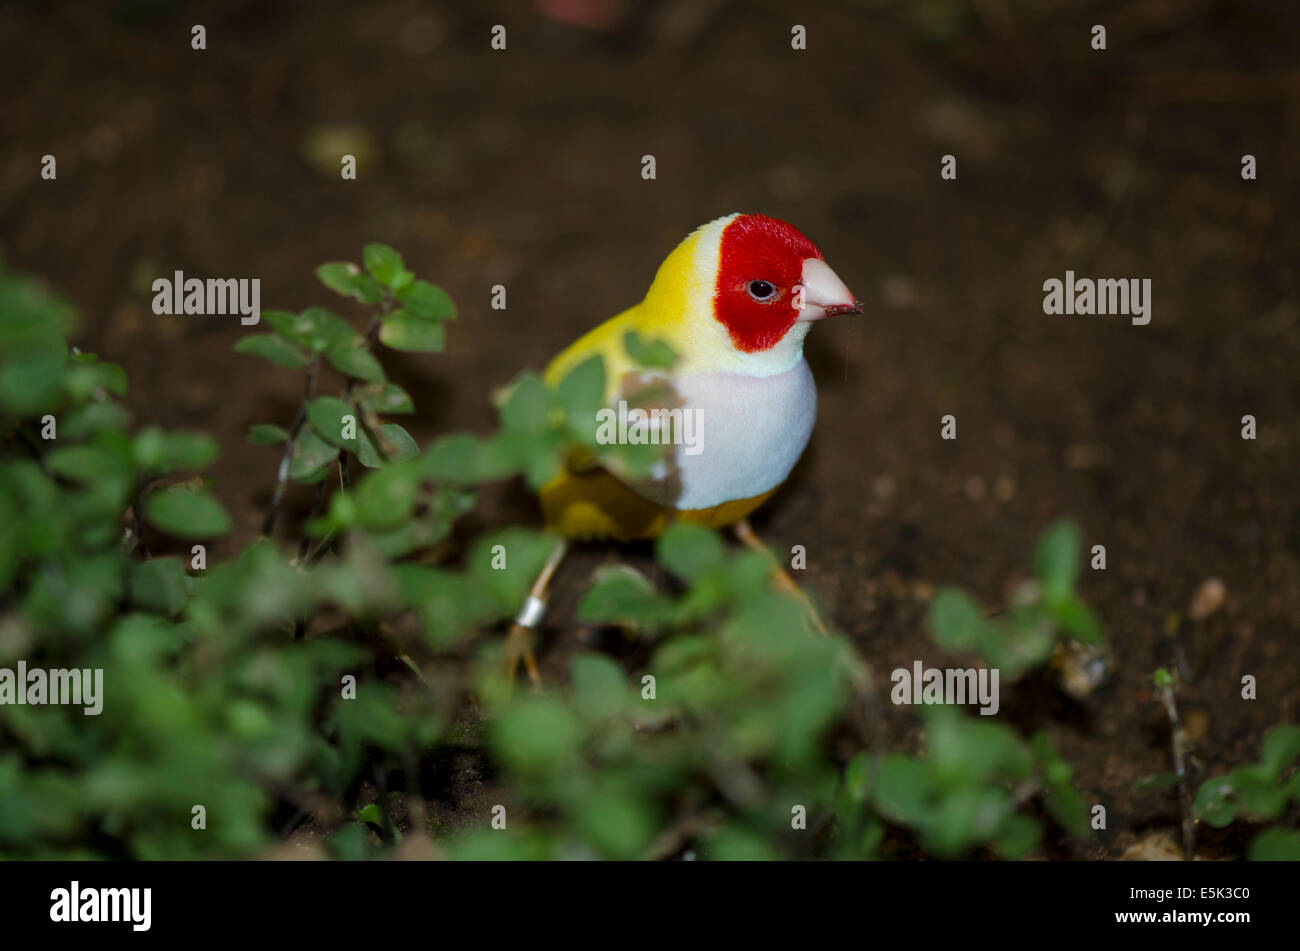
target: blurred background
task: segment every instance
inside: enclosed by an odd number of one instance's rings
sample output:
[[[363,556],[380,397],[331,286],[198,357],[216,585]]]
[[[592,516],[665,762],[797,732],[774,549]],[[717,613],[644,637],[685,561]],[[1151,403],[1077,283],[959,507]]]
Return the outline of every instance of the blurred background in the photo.
[[[1079,766],[1085,798],[1108,803],[1119,829],[1094,855],[1117,855],[1172,819],[1174,804],[1130,791],[1137,777],[1167,768],[1167,740],[1147,683],[1179,630],[1186,722],[1214,766],[1253,756],[1264,726],[1296,718],[1300,697],[1300,513],[1296,408],[1300,393],[1300,200],[1300,7],[1289,0],[762,2],[755,0],[299,3],[114,1],[11,3],[1,8],[0,249],[8,266],[44,277],[81,310],[80,344],[127,368],[130,404],[163,426],[206,428],[224,447],[211,474],[245,541],[256,533],[279,454],[244,441],[251,423],[292,417],[300,381],[230,351],[244,331],[234,319],[155,317],[149,287],[155,276],[260,277],[263,309],[339,303],[312,276],[317,263],[357,258],[367,240],[394,245],[417,273],[445,287],[461,309],[444,356],[390,355],[386,364],[421,409],[408,426],[422,444],[440,432],[491,427],[490,392],[643,294],[661,258],[696,225],[738,210],[776,215],[803,230],[868,307],[866,316],[819,325],[807,348],[822,400],[811,450],[756,526],[774,547],[807,547],[806,585],[879,669],[942,661],[922,629],[935,584],[962,583],[995,605],[1024,573],[1032,540],[1050,519],[1068,514],[1107,552],[1107,570],[1087,572],[1081,590],[1103,617],[1117,656],[1112,679],[1084,704],[1026,685],[1005,691],[1002,715],[1027,730],[1049,717],[1068,724],[1059,746]],[[1042,282],[1070,269],[1080,276],[1152,279],[1153,321],[1143,328],[1121,318],[1044,316]],[[583,549],[560,576],[543,667],[556,680],[573,648],[572,607],[595,565],[645,552]],[[539,524],[533,501],[518,485],[492,495],[481,518]],[[1227,596],[1192,610],[1195,593],[1217,577]],[[1244,673],[1259,678],[1259,701],[1238,700]],[[357,181],[340,180],[340,154],[357,155]],[[493,284],[508,287],[508,310],[489,309]],[[943,415],[958,417],[958,440],[938,438]],[[40,180],[42,155],[57,156],[57,181]],[[1257,157],[1258,181],[1241,180],[1242,155]],[[489,48],[492,25],[507,26],[507,50]],[[957,157],[957,180],[939,178],[942,155]],[[1242,415],[1257,417],[1258,439],[1241,439]],[[641,180],[642,155],[656,156],[657,180]],[[807,28],[807,51],[790,49],[794,24]],[[191,50],[192,25],[205,26],[207,50]],[[1107,49],[1092,49],[1092,25],[1106,26]]]

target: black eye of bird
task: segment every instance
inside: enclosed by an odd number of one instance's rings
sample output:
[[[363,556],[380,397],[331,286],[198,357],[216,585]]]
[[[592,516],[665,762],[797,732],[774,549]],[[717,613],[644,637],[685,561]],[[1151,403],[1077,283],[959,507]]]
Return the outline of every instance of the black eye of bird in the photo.
[[[770,299],[774,294],[776,289],[772,283],[762,280],[754,280],[749,283],[748,288],[748,292],[752,298],[758,301],[762,301]]]

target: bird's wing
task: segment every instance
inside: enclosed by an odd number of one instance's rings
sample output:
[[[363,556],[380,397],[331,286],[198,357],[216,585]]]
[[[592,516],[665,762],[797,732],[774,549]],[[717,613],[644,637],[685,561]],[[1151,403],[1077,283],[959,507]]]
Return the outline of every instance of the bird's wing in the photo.
[[[647,410],[680,406],[670,377],[662,371],[648,370],[638,365],[627,352],[624,337],[630,331],[645,332],[646,317],[637,306],[609,319],[580,338],[554,358],[543,373],[544,381],[553,388],[571,371],[593,355],[600,355],[604,361],[606,405],[612,408],[624,402],[629,410],[636,408]],[[666,502],[665,491],[656,490],[655,481],[634,476],[616,459],[609,459],[604,466],[610,473],[642,494],[661,502]],[[566,469],[573,473],[589,472],[602,466],[592,451],[578,447],[565,460]]]

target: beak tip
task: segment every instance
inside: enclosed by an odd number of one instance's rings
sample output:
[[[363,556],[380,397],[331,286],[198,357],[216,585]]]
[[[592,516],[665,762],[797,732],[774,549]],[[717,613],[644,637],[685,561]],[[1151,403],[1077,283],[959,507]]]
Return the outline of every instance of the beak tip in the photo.
[[[859,300],[855,299],[851,304],[841,305],[833,305],[826,308],[826,316],[838,316],[852,314],[861,314],[865,312],[864,304]]]

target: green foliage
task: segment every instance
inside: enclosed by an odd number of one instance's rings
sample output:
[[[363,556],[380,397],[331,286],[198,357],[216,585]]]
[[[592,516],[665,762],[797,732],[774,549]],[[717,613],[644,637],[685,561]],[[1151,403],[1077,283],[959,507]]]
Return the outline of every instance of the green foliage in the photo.
[[[209,493],[186,486],[176,486],[157,491],[150,496],[145,507],[146,517],[150,524],[162,531],[181,537],[204,539],[220,536],[229,531],[231,524],[229,517],[219,503]]]
[[[805,634],[799,605],[770,589],[764,557],[748,552],[729,558],[713,531],[680,524],[665,533],[656,550],[662,563],[680,577],[686,589],[678,596],[658,592],[642,580],[633,599],[621,595],[628,571],[605,577],[584,597],[580,615],[589,622],[636,622],[646,629],[647,658],[629,673],[604,655],[581,654],[574,658],[568,691],[501,698],[493,711],[494,741],[503,759],[512,795],[536,816],[500,854],[622,858],[676,854],[683,844],[670,836],[657,843],[664,829],[684,827],[704,857],[738,857],[738,842],[756,844],[744,854],[775,858],[791,834],[791,808],[802,805],[810,815],[828,812],[838,783],[838,768],[825,755],[822,742],[850,698],[856,662],[848,642],[839,637],[819,638]],[[453,844],[454,855],[476,856],[479,839],[471,834]]]
[[[1249,859],[1256,861],[1300,861],[1300,831],[1277,828],[1271,828],[1259,834],[1251,843],[1248,854]]]
[[[255,424],[248,437],[267,451],[273,517],[293,482],[315,501],[294,545],[232,536],[227,560],[194,544],[240,532],[202,476],[217,448],[203,435],[132,426],[121,369],[67,347],[71,312],[36,284],[0,272],[0,664],[103,671],[102,712],[87,717],[80,706],[0,705],[0,858],[181,858],[261,856],[301,823],[312,824],[338,859],[385,855],[403,835],[434,835],[445,855],[462,858],[674,857],[689,851],[714,859],[876,855],[889,824],[940,856],[990,847],[1006,855],[1025,854],[1042,832],[1021,807],[1038,798],[1058,824],[1074,831],[1082,810],[1067,766],[1040,735],[1029,742],[1007,728],[942,711],[930,715],[924,755],[863,755],[844,763],[830,753],[832,735],[852,729],[870,694],[868,671],[846,638],[807,635],[801,603],[775,592],[764,554],[729,550],[712,530],[675,525],[655,544],[662,585],[625,566],[602,571],[578,604],[580,622],[622,632],[623,659],[590,649],[573,656],[569,679],[538,694],[507,689],[500,631],[518,609],[556,539],[519,526],[474,531],[464,523],[482,484],[516,477],[537,488],[575,459],[632,473],[656,459],[597,442],[591,422],[604,403],[605,369],[598,358],[581,364],[553,387],[527,372],[499,395],[496,432],[446,434],[421,450],[406,430],[383,417],[414,412],[411,396],[386,376],[376,350],[440,351],[454,308],[441,290],[417,278],[390,247],[366,245],[363,266],[337,261],[317,269],[322,284],[368,314],[364,331],[326,308],[263,312],[266,327],[235,346],[273,373],[288,368],[304,376],[304,398],[293,418]],[[491,829],[491,816],[462,816],[451,830],[425,823],[396,829],[391,800],[404,797],[453,750],[483,757],[502,786],[510,817],[506,830]],[[1059,540],[1042,550],[1043,609],[1061,625],[1074,577]],[[666,346],[629,340],[629,354],[649,367],[672,364]],[[948,598],[944,630],[977,627],[969,604]],[[57,438],[43,438],[47,414],[57,422]],[[326,393],[327,366],[344,382]],[[1286,749],[1269,746],[1268,763],[1285,759]]]
[[[887,753],[874,768],[869,754],[861,754],[848,769],[842,808],[859,809],[866,805],[881,818],[912,830],[926,850],[940,857],[958,857],[979,848],[990,848],[1006,858],[1020,858],[1038,844],[1043,832],[1038,820],[1019,811],[1027,801],[1040,796],[1050,817],[1068,833],[1080,836],[1087,828],[1085,804],[1071,783],[1073,770],[1052,747],[1045,733],[1036,734],[1029,744],[1008,727],[944,707],[926,707],[924,712],[927,728],[927,750],[920,758]]]
[[[1197,817],[1218,829],[1238,820],[1269,822],[1279,819],[1290,804],[1300,802],[1300,771],[1294,768],[1300,757],[1300,725],[1283,725],[1270,729],[1262,739],[1259,763],[1240,766],[1223,775],[1205,781],[1194,796],[1193,809]],[[1251,845],[1250,854],[1251,859],[1277,859],[1300,860],[1300,833],[1276,827],[1259,834]]]
[[[672,367],[676,361],[676,355],[667,343],[658,339],[644,340],[634,331],[630,331],[624,335],[624,348],[633,361],[646,368],[666,369]]]
[[[1074,590],[1079,571],[1080,534],[1076,526],[1064,520],[1052,524],[1039,540],[1032,559],[1035,580],[1024,585],[1000,618],[986,618],[974,599],[960,588],[945,586],[937,591],[929,609],[929,624],[934,640],[945,649],[961,653],[975,653],[989,667],[999,668],[1007,681],[1015,680],[1046,662],[1060,642],[1074,640],[1094,648],[1104,648],[1105,640],[1099,620]]]

